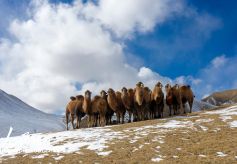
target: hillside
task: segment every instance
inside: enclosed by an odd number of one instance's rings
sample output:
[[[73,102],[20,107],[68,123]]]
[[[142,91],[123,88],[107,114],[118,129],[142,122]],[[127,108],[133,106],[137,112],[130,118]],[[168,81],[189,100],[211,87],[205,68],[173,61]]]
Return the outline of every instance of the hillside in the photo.
[[[235,163],[237,159],[236,149],[237,145],[237,105],[224,108],[220,108],[215,110],[198,112],[190,114],[186,116],[179,116],[170,118],[151,120],[112,126],[108,126],[101,128],[90,128],[53,133],[26,135],[8,138],[0,139],[0,161],[8,163],[53,163],[57,162],[64,163],[154,163],[158,162],[163,163],[194,163]]]
[[[237,89],[232,89],[234,90],[227,90],[219,92],[216,92],[207,97],[202,100],[203,101],[211,104],[214,105],[218,106],[226,104],[232,104],[237,103]]]
[[[16,97],[12,95],[10,95],[5,92],[1,90],[0,91],[0,137],[6,137],[8,133],[10,127],[13,127],[13,131],[11,136],[20,135],[28,132],[31,133],[42,132],[46,132],[59,131],[65,129],[65,126],[62,121],[62,118],[58,117],[59,116],[44,113],[30,106],[22,101]]]

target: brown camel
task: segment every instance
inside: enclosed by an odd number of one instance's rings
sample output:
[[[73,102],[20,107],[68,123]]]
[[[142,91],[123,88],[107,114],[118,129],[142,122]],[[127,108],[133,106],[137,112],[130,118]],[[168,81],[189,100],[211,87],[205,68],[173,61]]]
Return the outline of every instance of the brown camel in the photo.
[[[133,90],[128,91],[127,88],[123,87],[121,91],[122,91],[122,95],[121,96],[122,102],[127,111],[129,115],[129,119],[128,122],[131,122],[131,117],[133,113],[133,105],[134,105],[133,103],[134,99],[133,101],[134,97]]]
[[[135,94],[134,95],[134,100],[135,112],[135,116],[138,121],[143,120],[144,120],[145,105],[144,96],[144,86],[142,82],[138,82],[136,85],[136,88],[134,90]]]
[[[117,123],[120,123],[120,118],[122,118],[122,123],[124,123],[125,108],[124,107],[122,103],[121,97],[121,93],[115,93],[115,91],[114,90],[110,88],[107,93],[108,93],[108,95],[107,100],[110,107],[116,114],[117,119]]]
[[[145,116],[145,119],[149,119],[151,115],[151,109],[150,111],[151,105],[150,106],[151,102],[151,91],[148,87],[144,87],[144,94],[145,108],[145,114],[144,112]]]
[[[158,118],[162,117],[161,118],[163,117],[164,101],[164,94],[162,90],[162,86],[163,87],[161,83],[159,81],[155,86],[152,92],[151,98],[152,100],[152,117]]]
[[[185,108],[185,104],[188,102],[190,109],[190,113],[192,113],[192,107],[195,95],[194,97],[194,95],[190,86],[189,85],[186,85],[178,87],[179,94],[180,98],[179,100],[181,100],[179,104],[180,104],[181,110],[182,111],[183,109],[184,113],[186,113]]]
[[[166,103],[169,108],[169,116],[173,115],[172,114],[172,108],[174,112],[174,115],[177,114],[177,110],[178,104],[174,95],[174,93],[176,89],[175,86],[173,89],[173,86],[172,88],[170,84],[166,84],[165,88],[166,94]]]
[[[81,118],[85,115],[82,108],[83,101],[84,97],[81,95],[79,95],[75,97],[71,96],[70,98],[71,100],[67,105],[65,114],[66,116],[66,128],[68,131],[68,123],[69,115],[70,113],[71,121],[73,129],[75,129],[74,124],[74,118],[76,114],[77,121],[76,128],[80,128]]]
[[[105,126],[106,124],[106,118],[107,108],[107,104],[106,100],[102,98],[103,97],[97,95],[97,96],[94,97],[91,104],[92,108],[92,112],[94,113],[94,120],[95,118],[94,126],[96,126],[98,118],[99,115],[99,125],[101,126]]]
[[[87,120],[88,127],[91,127],[95,125],[96,117],[95,119],[95,114],[92,110],[91,99],[91,93],[88,89],[87,91],[86,89],[83,103],[83,109],[84,113],[86,113],[88,117],[88,122]]]
[[[107,105],[106,120],[106,125],[112,124],[112,117],[114,114],[114,112],[110,107],[107,100],[108,95],[107,95],[106,91],[102,90],[100,93],[101,97],[105,100],[106,100]]]

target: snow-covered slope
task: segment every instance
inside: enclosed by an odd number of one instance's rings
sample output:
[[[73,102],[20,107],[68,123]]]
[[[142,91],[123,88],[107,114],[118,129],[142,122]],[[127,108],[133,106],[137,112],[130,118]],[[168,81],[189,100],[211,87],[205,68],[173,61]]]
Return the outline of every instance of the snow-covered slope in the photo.
[[[44,113],[30,106],[22,101],[16,97],[8,94],[1,90],[0,91],[0,137],[6,137],[8,133],[10,127],[13,127],[13,131],[11,135],[11,136],[20,135],[29,132],[29,133],[44,132],[59,131],[65,129],[65,126],[62,121],[62,118],[58,116]]]

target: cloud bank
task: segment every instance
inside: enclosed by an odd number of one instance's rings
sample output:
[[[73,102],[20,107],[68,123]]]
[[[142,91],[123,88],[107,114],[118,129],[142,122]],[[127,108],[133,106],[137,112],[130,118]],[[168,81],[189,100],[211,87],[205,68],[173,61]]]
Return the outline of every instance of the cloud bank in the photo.
[[[138,80],[144,81],[148,85],[152,85],[158,80],[165,82],[172,81],[169,78],[163,77],[146,67],[136,68],[130,65],[134,61],[128,61],[124,52],[124,40],[132,38],[134,32],[143,33],[152,31],[155,25],[161,23],[170,17],[182,11],[182,0],[172,4],[170,0],[163,1],[151,0],[149,2],[145,0],[127,0],[122,2],[113,0],[109,1],[101,0],[96,4],[92,2],[84,3],[80,1],[74,1],[72,5],[62,3],[54,4],[44,1],[33,1],[28,9],[28,18],[24,20],[20,20],[16,19],[11,22],[9,29],[10,33],[14,39],[1,38],[0,45],[0,59],[1,63],[0,84],[6,91],[14,94],[28,103],[46,112],[56,112],[60,110],[66,105],[69,96],[82,93],[87,89],[91,90],[96,94],[102,89],[112,88],[119,89],[123,86],[133,87]],[[76,86],[76,84],[80,86],[80,91]]]
[[[133,87],[137,81],[142,81],[148,86],[152,88],[157,81],[165,83],[183,83],[190,82],[194,85],[198,86],[202,81],[198,78],[181,76],[173,79],[161,75],[144,66],[136,67],[131,57],[125,53],[125,40],[133,40],[135,33],[145,34],[151,32],[158,25],[174,17],[185,14],[191,9],[181,0],[176,1],[168,0],[109,0],[111,1],[102,0],[95,2],[89,1],[85,3],[79,0],[75,1],[71,4],[58,3],[54,4],[44,0],[39,1],[32,1],[27,10],[28,17],[23,20],[15,19],[11,22],[8,31],[12,38],[0,38],[0,87],[6,91],[15,95],[35,107],[49,113],[62,112],[71,95],[82,94],[87,89],[91,90],[94,94],[98,94],[102,89],[107,89],[110,87],[120,90],[122,86]],[[212,64],[214,68],[210,67],[203,71],[202,75],[208,74],[208,70],[217,69],[222,65],[222,57],[218,59],[213,60]]]

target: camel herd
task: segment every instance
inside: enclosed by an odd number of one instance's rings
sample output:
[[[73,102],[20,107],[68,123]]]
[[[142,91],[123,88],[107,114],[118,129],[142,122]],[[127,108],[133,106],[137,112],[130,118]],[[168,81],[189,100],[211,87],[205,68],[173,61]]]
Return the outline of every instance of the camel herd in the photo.
[[[185,113],[185,104],[188,103],[190,108],[190,114],[192,111],[192,107],[194,96],[192,91],[189,85],[185,85],[181,86],[177,85],[172,86],[169,84],[165,85],[166,98],[162,90],[163,86],[159,81],[154,87],[151,91],[147,86],[146,88],[142,82],[137,82],[135,89],[128,89],[124,87],[119,91],[115,91],[110,87],[107,92],[103,90],[100,92],[100,96],[98,95],[94,96],[92,100],[91,96],[91,92],[87,90],[84,95],[72,96],[70,101],[66,107],[66,126],[68,131],[69,116],[70,116],[73,129],[75,129],[74,122],[74,116],[77,120],[76,128],[80,128],[81,119],[86,115],[88,116],[87,127],[103,126],[107,125],[112,124],[112,117],[115,113],[117,118],[116,123],[124,123],[124,119],[126,111],[128,112],[129,118],[128,122],[137,121],[148,120],[146,119],[162,118],[165,102],[169,108],[169,115],[176,115],[180,113]]]

